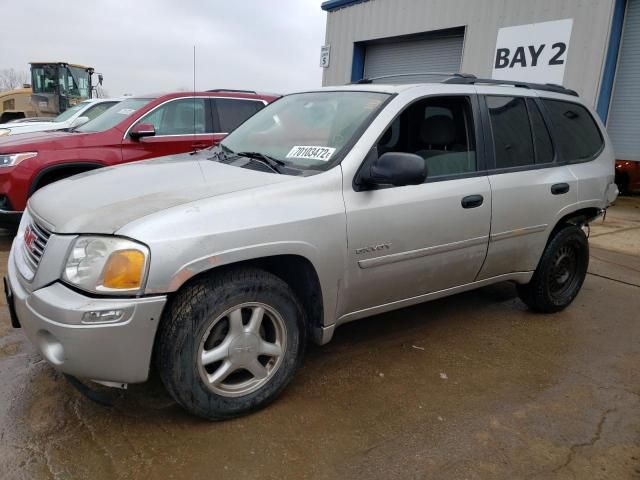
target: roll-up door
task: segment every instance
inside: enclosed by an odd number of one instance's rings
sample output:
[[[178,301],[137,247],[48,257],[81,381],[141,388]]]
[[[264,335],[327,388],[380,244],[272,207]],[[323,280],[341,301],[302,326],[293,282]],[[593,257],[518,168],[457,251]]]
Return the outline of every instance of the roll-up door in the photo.
[[[378,43],[367,45],[365,53],[365,78],[369,78],[387,75],[427,72],[458,72],[460,68],[463,48],[463,35],[451,35],[440,37],[434,37],[425,39],[398,41],[387,43]],[[423,77],[410,76],[391,79],[391,83],[409,83],[429,81],[430,79]]]
[[[626,14],[622,41],[609,117],[607,125],[607,129],[613,143],[617,159],[640,161],[640,0],[629,0]]]

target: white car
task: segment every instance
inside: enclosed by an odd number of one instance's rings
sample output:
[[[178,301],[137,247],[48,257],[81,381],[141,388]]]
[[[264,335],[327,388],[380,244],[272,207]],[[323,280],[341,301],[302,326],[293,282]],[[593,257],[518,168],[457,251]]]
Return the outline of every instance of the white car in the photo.
[[[59,130],[78,127],[99,116],[109,108],[122,100],[114,97],[113,99],[91,99],[81,102],[65,111],[56,117],[37,119],[31,118],[0,125],[0,136],[13,135],[23,133],[28,133],[44,131]]]

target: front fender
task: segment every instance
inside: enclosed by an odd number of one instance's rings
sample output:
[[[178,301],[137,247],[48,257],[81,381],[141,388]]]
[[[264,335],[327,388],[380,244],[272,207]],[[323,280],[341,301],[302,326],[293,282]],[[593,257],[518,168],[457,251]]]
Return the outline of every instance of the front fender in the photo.
[[[171,275],[166,288],[167,292],[173,292],[179,289],[186,281],[194,276],[217,267],[268,257],[282,255],[296,255],[307,259],[314,267],[318,274],[318,252],[316,247],[306,242],[298,241],[280,241],[268,243],[250,245],[217,252],[194,260],[182,266]]]

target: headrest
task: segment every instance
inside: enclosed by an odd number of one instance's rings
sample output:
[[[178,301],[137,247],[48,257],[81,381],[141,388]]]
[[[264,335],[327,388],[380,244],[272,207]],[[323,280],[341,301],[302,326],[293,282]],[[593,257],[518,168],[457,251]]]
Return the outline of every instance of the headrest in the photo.
[[[454,143],[456,135],[456,130],[454,121],[449,117],[445,115],[435,115],[428,118],[423,121],[420,130],[420,135],[423,142],[428,145],[445,146]]]

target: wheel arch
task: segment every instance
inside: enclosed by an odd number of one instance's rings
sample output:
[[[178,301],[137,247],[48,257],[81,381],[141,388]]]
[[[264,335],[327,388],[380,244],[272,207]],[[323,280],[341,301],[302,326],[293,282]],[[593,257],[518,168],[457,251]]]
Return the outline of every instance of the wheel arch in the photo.
[[[41,187],[53,182],[54,180],[49,181],[51,178],[60,179],[80,173],[104,167],[106,165],[93,161],[77,161],[75,162],[63,163],[44,167],[34,175],[30,184],[28,192],[28,196],[30,196]],[[65,171],[69,173],[69,175],[64,175]]]
[[[575,225],[581,227],[589,223],[601,215],[604,209],[593,206],[589,207],[584,207],[565,214],[565,215],[558,219],[550,233],[547,243],[551,240],[558,231],[568,225]]]
[[[276,254],[233,261],[202,270],[190,276],[189,270],[183,270],[184,274],[179,274],[174,277],[171,287],[170,301],[178,293],[203,277],[211,275],[221,274],[231,269],[251,267],[266,271],[278,277],[287,283],[301,303],[306,315],[308,324],[314,339],[318,338],[317,336],[322,329],[325,322],[325,307],[322,286],[316,266],[306,256],[298,254]]]

